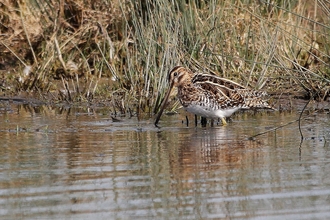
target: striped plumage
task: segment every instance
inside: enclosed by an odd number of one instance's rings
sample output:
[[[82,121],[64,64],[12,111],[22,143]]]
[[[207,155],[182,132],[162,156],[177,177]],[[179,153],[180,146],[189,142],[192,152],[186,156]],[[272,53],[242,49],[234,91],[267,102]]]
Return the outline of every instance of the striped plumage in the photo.
[[[220,118],[223,124],[226,124],[225,118],[231,116],[236,111],[240,109],[262,108],[273,109],[262,97],[266,95],[265,92],[248,89],[241,85],[230,80],[213,75],[200,73],[195,74],[190,70],[181,66],[176,66],[169,72],[168,79],[170,87],[164,99],[155,121],[156,126],[165,107],[171,91],[174,87],[178,87],[178,97],[182,105],[187,111],[206,118]]]

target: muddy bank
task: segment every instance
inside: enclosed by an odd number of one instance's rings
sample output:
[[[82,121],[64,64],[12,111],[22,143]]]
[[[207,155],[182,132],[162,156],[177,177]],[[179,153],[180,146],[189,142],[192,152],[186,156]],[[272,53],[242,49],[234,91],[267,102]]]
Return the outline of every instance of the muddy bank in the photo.
[[[118,111],[118,110],[111,100],[94,100],[90,102],[78,102],[74,103],[62,102],[52,102],[42,101],[36,98],[26,97],[15,96],[11,97],[0,97],[0,107],[11,106],[9,104],[35,106],[33,107],[44,106],[60,107],[69,108],[91,108],[96,110],[99,109],[108,109],[109,114],[116,116],[139,116],[141,113],[145,118],[148,114],[150,118],[155,116],[152,112],[142,112],[135,109],[131,109],[126,111]],[[270,96],[270,101],[275,108],[279,111],[300,111],[304,109],[305,113],[325,112],[328,113],[330,112],[330,101],[322,101],[308,100],[296,95],[283,94],[281,95],[274,95]],[[178,107],[181,108],[181,106]]]

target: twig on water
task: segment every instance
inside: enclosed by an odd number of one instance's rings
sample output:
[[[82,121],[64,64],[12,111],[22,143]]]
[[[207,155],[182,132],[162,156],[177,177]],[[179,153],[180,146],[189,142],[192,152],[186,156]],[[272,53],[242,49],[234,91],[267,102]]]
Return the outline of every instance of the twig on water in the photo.
[[[257,134],[249,137],[249,138],[247,139],[252,140],[256,137],[270,132],[275,131],[286,126],[296,122],[300,120],[300,118],[297,119],[292,121],[291,121],[283,125],[273,128],[263,132]]]
[[[256,137],[270,132],[275,131],[279,129],[289,125],[298,121],[298,126],[301,138],[300,148],[303,141],[303,134],[301,128],[301,119],[303,118],[302,115],[308,105],[311,100],[311,98],[305,105],[300,114],[298,119],[291,121],[285,124],[263,132],[257,134],[249,137],[249,138],[247,139],[252,140]]]
[[[311,97],[302,110],[299,116],[299,121],[298,126],[301,138],[300,147],[299,145],[299,149],[301,152],[301,148],[303,141],[304,138],[303,135],[301,128],[301,121],[302,115],[306,108],[310,102],[313,96],[311,96]]]

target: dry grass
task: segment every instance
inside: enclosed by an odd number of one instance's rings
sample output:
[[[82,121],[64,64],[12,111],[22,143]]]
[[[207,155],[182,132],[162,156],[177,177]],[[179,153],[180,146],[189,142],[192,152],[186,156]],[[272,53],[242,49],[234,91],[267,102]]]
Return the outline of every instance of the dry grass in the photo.
[[[65,102],[75,103],[96,101],[111,103],[116,113],[156,112],[167,86],[166,73],[176,64],[186,65],[195,70],[212,71],[254,88],[264,89],[273,94],[289,93],[325,101],[330,95],[330,5],[327,1],[279,0],[269,4],[261,0],[257,2],[244,0],[236,1],[197,0],[177,1],[162,0],[158,1],[146,0],[94,0],[26,1],[4,0],[0,8],[0,87],[2,95],[20,94],[24,90],[30,95],[54,102]]]

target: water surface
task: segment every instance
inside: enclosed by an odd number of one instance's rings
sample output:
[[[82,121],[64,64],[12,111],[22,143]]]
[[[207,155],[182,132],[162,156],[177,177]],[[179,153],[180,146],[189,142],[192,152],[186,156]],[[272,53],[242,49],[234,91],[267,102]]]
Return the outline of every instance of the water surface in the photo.
[[[300,112],[277,112],[241,113],[232,117],[232,121],[225,127],[219,125],[202,127],[184,124],[186,112],[171,116],[163,116],[160,122],[161,128],[154,127],[151,119],[143,119],[124,117],[118,123],[111,120],[109,109],[72,108],[20,105],[1,103],[0,108],[0,206],[0,218],[7,219],[211,219],[330,219],[330,124],[328,111],[305,113],[300,125],[303,138],[302,140],[297,120]],[[294,122],[277,130],[256,136],[260,133],[289,123]],[[189,119],[193,122],[193,116],[189,115]]]

